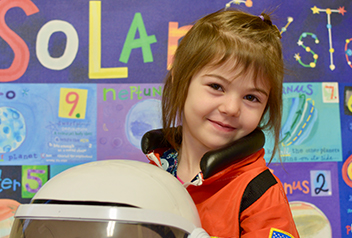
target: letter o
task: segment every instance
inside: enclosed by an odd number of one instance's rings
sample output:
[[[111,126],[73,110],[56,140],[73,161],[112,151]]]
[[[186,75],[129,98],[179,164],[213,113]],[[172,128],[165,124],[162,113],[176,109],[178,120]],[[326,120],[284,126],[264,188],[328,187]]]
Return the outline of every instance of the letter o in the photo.
[[[15,98],[16,95],[14,91],[8,91],[6,94],[6,98],[11,99]]]
[[[57,20],[53,20],[48,22],[38,31],[36,45],[36,52],[38,59],[42,65],[46,67],[53,70],[61,70],[66,68],[72,63],[76,56],[78,50],[79,42],[78,35],[74,27],[69,23],[65,21]],[[67,38],[65,50],[61,57],[55,58],[51,57],[48,50],[49,42],[51,35],[56,32],[63,32]]]

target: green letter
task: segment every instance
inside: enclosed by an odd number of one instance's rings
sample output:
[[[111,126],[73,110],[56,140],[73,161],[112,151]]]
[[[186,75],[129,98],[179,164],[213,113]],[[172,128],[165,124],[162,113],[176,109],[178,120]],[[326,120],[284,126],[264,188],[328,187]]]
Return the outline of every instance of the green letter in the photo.
[[[162,94],[162,86],[159,86],[159,90],[157,90],[157,89],[153,87],[153,95],[155,98],[156,93],[161,96]]]
[[[103,88],[103,101],[106,101],[107,99],[106,95],[107,95],[108,92],[112,92],[113,94],[113,100],[116,100],[116,94],[115,90],[111,88],[109,89]]]
[[[129,93],[127,90],[123,89],[118,93],[118,98],[121,100],[125,100],[129,97],[124,96],[126,95],[130,94]]]
[[[144,62],[153,62],[153,56],[151,51],[150,44],[154,43],[157,41],[155,35],[148,36],[145,28],[141,13],[136,13],[133,20],[129,30],[122,50],[119,61],[125,63],[127,63],[132,49],[141,47],[142,49],[143,58]],[[138,30],[140,38],[135,40],[135,36],[137,32],[137,30]]]

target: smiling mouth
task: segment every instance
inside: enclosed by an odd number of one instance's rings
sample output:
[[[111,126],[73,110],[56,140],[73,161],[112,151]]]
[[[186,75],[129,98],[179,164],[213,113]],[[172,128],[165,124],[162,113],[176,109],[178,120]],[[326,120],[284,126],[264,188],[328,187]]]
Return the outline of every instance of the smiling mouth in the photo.
[[[227,131],[234,131],[236,128],[226,124],[220,123],[222,122],[215,121],[208,119],[214,126],[220,129]]]

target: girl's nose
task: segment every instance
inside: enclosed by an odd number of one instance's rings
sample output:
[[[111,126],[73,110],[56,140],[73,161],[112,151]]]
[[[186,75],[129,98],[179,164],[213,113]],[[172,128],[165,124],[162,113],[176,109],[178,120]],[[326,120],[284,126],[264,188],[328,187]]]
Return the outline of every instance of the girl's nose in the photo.
[[[219,108],[218,108],[221,113],[232,117],[237,117],[240,115],[241,111],[241,101],[243,100],[230,98],[226,97],[219,106]]]

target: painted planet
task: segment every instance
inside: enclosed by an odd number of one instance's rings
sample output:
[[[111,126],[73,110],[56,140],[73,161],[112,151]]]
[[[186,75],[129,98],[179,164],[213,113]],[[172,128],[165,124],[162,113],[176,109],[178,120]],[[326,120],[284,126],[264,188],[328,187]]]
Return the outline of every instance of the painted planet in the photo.
[[[6,107],[0,107],[0,153],[7,153],[11,152],[15,150],[22,144],[26,137],[26,129],[25,120],[23,116],[19,111],[14,108]]]
[[[343,179],[348,186],[352,187],[352,155],[350,155],[346,160],[343,165],[342,170],[342,175]]]
[[[311,203],[299,201],[290,201],[290,206],[295,224],[299,233],[300,237],[319,238],[332,238],[332,230],[330,222],[326,216],[321,210]]]
[[[11,231],[11,228],[14,221],[14,215],[20,203],[14,200],[10,199],[0,199],[0,238],[8,238]]]
[[[158,129],[162,127],[161,120],[161,101],[157,99],[148,99],[139,102],[134,105],[129,111],[126,117],[125,126],[125,132],[128,139],[130,143],[136,147],[136,148],[141,149],[141,139],[144,134],[149,130]]]
[[[281,135],[282,135],[280,139],[282,144],[286,146],[295,145],[299,145],[301,144],[314,133],[315,124],[317,120],[318,116],[318,112],[314,104],[315,104],[313,100],[308,100],[304,94],[302,94],[298,97],[287,98],[283,100],[284,105],[285,105],[283,113],[283,125],[281,129]]]

